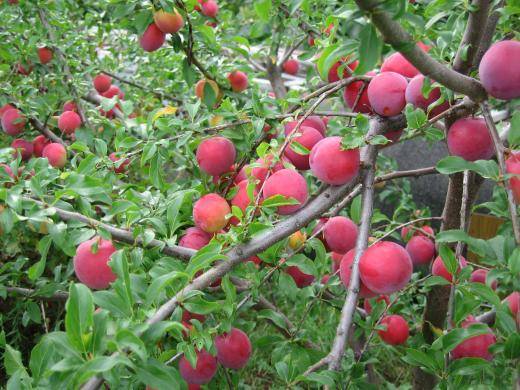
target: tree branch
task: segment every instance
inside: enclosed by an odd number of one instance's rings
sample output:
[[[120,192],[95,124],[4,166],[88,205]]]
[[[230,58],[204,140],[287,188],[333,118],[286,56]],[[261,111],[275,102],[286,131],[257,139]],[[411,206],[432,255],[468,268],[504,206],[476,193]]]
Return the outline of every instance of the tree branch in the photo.
[[[509,180],[505,180],[504,178],[506,174],[506,169],[504,153],[504,148],[499,136],[489,109],[488,102],[484,101],[480,105],[489,131],[494,145],[499,168],[500,177],[506,191],[508,200],[508,206],[511,218],[515,240],[517,245],[520,245],[520,227],[518,219],[517,210],[512,190],[510,186]]]
[[[490,46],[492,42],[496,27],[501,14],[497,11],[504,6],[505,0],[501,0],[493,11],[489,13],[489,16],[482,35],[479,47],[474,59],[473,67],[477,68],[479,65],[483,56]]]
[[[491,2],[490,0],[472,0],[470,7],[475,9],[475,11],[470,11],[465,31],[454,61],[453,68],[456,71],[463,74],[468,74],[472,68],[476,56],[484,33],[482,26],[486,25]]]
[[[355,0],[359,8],[368,13],[373,23],[382,34],[385,41],[391,45],[395,49],[400,51],[407,60],[411,63],[424,75],[429,77],[454,91],[465,95],[477,102],[485,100],[488,95],[483,87],[477,80],[460,74],[436,61],[426,53],[416,46],[411,37],[398,22],[394,20],[390,14],[378,7],[380,3],[378,0]],[[404,45],[408,48],[403,49]]]

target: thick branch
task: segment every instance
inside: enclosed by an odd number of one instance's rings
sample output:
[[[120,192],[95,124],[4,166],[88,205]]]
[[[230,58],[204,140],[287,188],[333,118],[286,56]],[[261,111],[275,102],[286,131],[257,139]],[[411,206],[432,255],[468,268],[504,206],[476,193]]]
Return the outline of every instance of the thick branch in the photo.
[[[373,23],[382,34],[386,42],[390,44],[395,49],[400,51],[407,60],[411,63],[423,74],[442,84],[453,91],[463,94],[478,102],[485,100],[488,95],[480,83],[475,79],[462,75],[438,62],[423,51],[413,42],[411,37],[395,19],[387,12],[377,7],[381,3],[377,0],[355,0],[360,9],[366,11],[369,15]]]
[[[473,0],[470,7],[475,9],[475,11],[470,12],[465,32],[461,41],[454,61],[453,68],[456,71],[463,74],[468,74],[473,66],[474,61],[478,51],[484,32],[482,26],[486,25],[491,2],[490,0]]]

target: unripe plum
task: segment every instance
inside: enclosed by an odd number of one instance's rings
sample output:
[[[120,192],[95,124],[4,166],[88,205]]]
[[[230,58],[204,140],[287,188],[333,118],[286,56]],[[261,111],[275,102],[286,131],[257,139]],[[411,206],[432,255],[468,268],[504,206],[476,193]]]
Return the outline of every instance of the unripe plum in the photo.
[[[107,75],[102,73],[93,78],[93,83],[94,87],[99,94],[103,93],[107,91],[110,87],[112,82],[112,78],[111,77]]]
[[[384,327],[386,327],[386,330],[378,330],[378,334],[381,339],[386,343],[392,345],[400,345],[405,343],[409,336],[409,327],[406,321],[402,316],[398,315],[388,315],[382,319],[380,324]]]
[[[372,310],[372,305],[370,302],[371,299],[369,298],[365,298],[364,301],[363,306],[367,314],[371,314]],[[386,306],[390,305],[390,298],[386,295],[380,295],[376,298],[374,298],[375,302],[377,303],[383,301],[384,301]]]
[[[209,84],[213,91],[216,99],[219,95],[219,89],[218,85],[214,80],[206,79],[201,79],[196,83],[195,88],[195,94],[198,98],[202,100],[203,98],[206,81]]]
[[[210,382],[217,370],[217,359],[206,351],[204,348],[199,351],[196,351],[197,359],[195,368],[194,366],[193,368],[184,355],[180,360],[179,365],[179,370],[182,377],[187,383],[198,385],[206,384]]]
[[[474,271],[473,271],[470,277],[470,282],[479,283],[487,285],[486,280],[488,272],[487,270],[483,269],[478,269]],[[496,290],[497,286],[497,280],[493,280],[493,281],[490,286],[493,290]]]
[[[357,81],[349,84],[344,90],[343,97],[346,105],[351,108],[353,112],[363,113],[368,114],[372,114],[372,108],[369,101],[368,96],[368,84],[363,81]],[[376,72],[372,71],[367,73],[366,72],[366,76],[375,76]],[[358,99],[358,95],[361,88],[366,84],[367,84],[364,88],[359,99]],[[354,105],[357,98],[358,102],[354,108]]]
[[[352,249],[345,254],[342,258],[340,265],[340,278],[342,282],[346,289],[348,289],[350,282],[352,267],[354,261],[355,255],[355,249]],[[374,297],[377,294],[372,291],[364,284],[362,280],[360,280],[360,284],[359,293],[361,297],[366,298]]]
[[[368,97],[371,107],[377,114],[388,117],[397,115],[403,110],[406,104],[405,93],[408,83],[405,77],[395,72],[384,72],[375,76],[370,82],[367,89]]]
[[[76,112],[72,111],[65,111],[59,116],[58,121],[58,128],[63,132],[67,134],[71,134],[75,132],[76,129],[80,127],[81,123],[81,118]]]
[[[196,202],[193,208],[193,217],[196,226],[208,233],[215,233],[223,229],[227,225],[228,221],[227,215],[231,213],[231,210],[226,200],[217,194],[213,193],[205,195]]]
[[[436,87],[431,90],[426,98],[423,96],[422,89],[424,81],[424,76],[420,74],[416,76],[409,82],[405,92],[406,102],[412,104],[416,108],[420,108],[426,112],[429,106],[441,98],[441,91],[439,87]],[[430,117],[434,117],[449,109],[449,103],[445,101],[431,109],[428,116]]]
[[[412,261],[407,251],[401,246],[395,243],[387,241],[380,241],[367,249],[361,257],[359,265],[361,279],[368,288],[376,293],[383,294],[390,294],[403,288],[409,281],[411,277],[413,269]]]
[[[467,161],[486,160],[491,158],[494,154],[494,148],[492,140],[484,119],[480,118],[461,118],[454,122],[449,129],[447,137],[447,143],[450,154],[463,158]]]
[[[218,176],[229,171],[229,167],[234,163],[236,155],[236,150],[234,144],[226,138],[218,136],[217,136],[203,140],[199,145],[196,152],[196,158],[201,170],[212,176]]]
[[[30,142],[23,139],[15,139],[11,144],[11,148],[15,149],[15,152],[12,154],[16,157],[19,153],[20,154],[23,161],[26,161],[30,159],[33,153],[33,144]]]
[[[482,58],[479,67],[479,76],[482,83],[487,92],[494,97],[499,99],[510,100],[520,97],[520,72],[517,65],[520,63],[520,41],[506,40],[494,44],[488,49]]]
[[[323,119],[318,116],[308,116],[302,123],[298,131],[300,134],[302,131],[302,127],[310,127],[315,129],[320,132],[325,137],[327,126],[323,120]],[[284,127],[284,131],[285,135],[289,135],[296,126],[300,118],[298,120],[292,121],[285,123]]]
[[[227,77],[231,86],[232,90],[236,92],[241,92],[248,88],[248,78],[247,74],[241,71],[236,70],[230,73],[229,73]]]
[[[46,47],[41,47],[43,48],[38,48],[38,56],[40,60],[41,64],[46,64],[50,62],[52,60],[53,56],[53,52],[50,48]]]
[[[224,367],[236,370],[243,368],[249,360],[252,353],[252,347],[248,335],[241,330],[233,327],[230,332],[217,336],[214,341],[217,352],[217,359]]]
[[[335,252],[344,254],[354,248],[358,233],[358,226],[351,220],[343,216],[336,216],[329,219],[325,225],[323,231],[325,239],[329,248]]]
[[[291,75],[295,75],[298,73],[299,67],[299,62],[295,59],[288,59],[287,61],[283,63],[282,68],[284,72]]]
[[[441,257],[439,255],[434,261],[432,267],[432,275],[443,277],[446,281],[453,282],[453,275],[449,273],[444,264]],[[459,264],[456,273],[458,274],[462,268],[467,267],[467,261],[463,256],[459,256]]]
[[[258,194],[256,188],[253,189],[253,198],[254,199],[250,200],[247,192],[247,187],[249,183],[247,180],[244,180],[237,184],[238,190],[231,200],[231,205],[240,208],[245,216],[246,211],[247,207],[254,205]],[[239,220],[234,215],[229,222],[235,225],[239,223]]]
[[[113,152],[109,155],[109,159],[113,162],[114,162],[114,172],[118,174],[124,173],[127,169],[127,168],[131,161],[130,159],[119,156],[114,152]]]
[[[309,286],[314,282],[315,278],[313,275],[305,274],[307,273],[302,272],[299,267],[295,266],[288,266],[285,270],[285,272],[291,276],[295,283],[298,288],[303,288]]]
[[[140,45],[144,50],[148,52],[152,52],[158,50],[162,46],[165,41],[165,33],[160,30],[155,23],[152,22],[147,28],[143,34],[140,39]]]
[[[324,138],[319,131],[311,127],[306,127],[302,126],[298,132],[302,135],[291,138],[293,139],[286,148],[284,152],[285,156],[290,160],[297,169],[302,170],[307,170],[310,168],[309,161],[309,154],[301,154],[295,151],[291,147],[291,143],[296,142],[303,146],[310,151],[313,147],[316,144]]]
[[[46,158],[51,166],[57,168],[63,168],[67,161],[67,155],[65,147],[59,143],[49,143],[43,150],[42,157]]]
[[[9,109],[4,112],[1,119],[1,122],[4,132],[11,136],[15,136],[21,133],[26,123],[26,119],[24,115],[20,111],[16,109]]]
[[[432,240],[426,237],[422,236],[414,236],[409,241],[406,246],[406,250],[410,256],[411,259],[414,266],[419,266],[423,265],[428,264],[432,261],[435,256],[435,246]]]
[[[93,289],[105,289],[109,287],[110,283],[116,280],[116,276],[108,264],[112,255],[116,250],[111,241],[97,236],[82,243],[77,247],[76,254],[73,260],[75,273],[78,279],[84,284]]]
[[[201,5],[201,10],[202,14],[208,17],[214,18],[218,15],[219,7],[215,0],[205,0]]]
[[[179,242],[179,246],[193,249],[198,250],[205,246],[209,243],[211,239],[211,235],[201,229],[197,227],[191,227],[186,230],[184,235],[180,238]]]
[[[176,9],[172,14],[163,10],[160,10],[154,13],[154,21],[157,27],[164,33],[169,33],[173,34],[179,31],[183,27],[184,23],[183,17],[179,13]]]
[[[496,343],[496,336],[490,331],[487,333],[471,337],[463,341],[454,348],[451,352],[451,358],[455,360],[457,359],[469,357],[477,358],[481,358],[489,361],[493,359],[493,355],[489,351],[489,347]],[[462,324],[462,328],[467,328],[472,324],[478,322],[470,315]]]
[[[306,239],[306,237],[305,233],[300,230],[299,230],[290,235],[288,239],[288,243],[289,247],[293,250],[297,250],[301,248],[305,243]]]
[[[516,203],[520,205],[520,152],[513,152],[506,161],[506,172],[509,174],[514,174],[519,176],[514,176],[509,179],[509,185],[513,193]]]
[[[300,204],[293,205],[279,206],[278,209],[278,214],[285,215],[291,214],[300,209],[307,200],[308,196],[308,192],[307,183],[304,177],[294,170],[288,169],[282,169],[269,176],[269,178],[264,182],[263,195],[265,199],[266,199],[275,195],[281,195],[287,198],[295,198]]]
[[[312,148],[309,159],[309,164],[313,174],[320,180],[328,184],[335,185],[343,185],[348,183],[357,176],[359,171],[360,157],[359,149],[355,149],[343,150],[341,146],[341,137],[336,136],[332,137],[327,137],[323,139]]]
[[[34,138],[32,142],[33,146],[33,153],[35,157],[42,157],[42,155],[44,148],[51,142],[43,135],[39,135]]]

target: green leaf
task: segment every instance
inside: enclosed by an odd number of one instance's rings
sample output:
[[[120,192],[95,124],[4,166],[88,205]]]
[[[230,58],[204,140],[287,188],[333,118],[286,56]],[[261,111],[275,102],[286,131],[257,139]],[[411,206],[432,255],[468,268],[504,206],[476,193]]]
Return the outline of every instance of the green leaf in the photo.
[[[504,354],[507,359],[516,359],[520,358],[520,334],[516,332],[515,333],[511,333],[505,343]]]
[[[44,236],[38,243],[38,251],[41,256],[40,260],[29,268],[28,273],[29,278],[34,281],[40,277],[45,269],[46,261],[48,252],[51,246],[52,240],[50,236]]]
[[[508,135],[508,141],[512,149],[517,147],[520,146],[520,111],[516,110],[513,114],[510,120],[510,129]]]
[[[210,243],[200,250],[199,250],[195,256],[191,258],[185,272],[191,280],[198,271],[203,269],[209,266],[214,262],[218,260],[222,260],[227,259],[225,255],[221,254],[222,248],[222,244],[215,242],[210,242]]]
[[[147,356],[147,352],[146,347],[141,339],[136,335],[127,329],[120,329],[116,335],[115,340],[120,350],[129,349],[133,352],[142,360],[146,360]]]
[[[261,21],[266,22],[269,20],[270,11],[271,11],[272,4],[271,0],[260,0],[254,2],[254,8]]]
[[[43,337],[37,345],[32,349],[30,357],[29,366],[32,375],[35,380],[39,380],[52,365],[53,365],[60,359],[54,346],[51,340],[47,337]]]
[[[70,342],[77,350],[83,353],[88,352],[88,340],[93,322],[93,311],[94,309],[92,293],[84,284],[71,284],[69,292],[69,297],[66,304],[65,329]]]
[[[407,124],[408,128],[413,129],[418,129],[425,125],[427,121],[427,117],[425,113],[422,109],[418,108],[414,108],[414,105],[408,104],[405,109],[405,115],[407,120]]]
[[[274,195],[272,196],[267,198],[263,200],[262,205],[264,207],[275,207],[289,205],[299,205],[300,203],[297,199],[293,198],[292,197],[288,198],[282,195]]]
[[[452,250],[448,247],[442,244],[439,248],[439,255],[440,255],[446,269],[451,275],[455,275],[459,266],[459,264]]]
[[[183,381],[175,368],[166,366],[166,365],[154,359],[150,359],[146,362],[136,367],[137,378],[143,383],[153,388],[160,389],[167,389],[180,388]]]
[[[458,345],[467,339],[475,336],[489,333],[490,329],[484,324],[480,324],[479,323],[470,325],[468,328],[456,328],[436,339],[432,344],[432,349],[441,351],[447,353],[454,349]]]
[[[322,371],[318,372],[315,372],[311,373],[305,377],[305,380],[312,382],[318,383],[324,386],[328,386],[329,387],[334,388],[335,384],[334,376],[335,376],[334,372],[330,371]]]
[[[269,320],[279,328],[288,330],[284,320],[284,318],[279,312],[269,309],[265,309],[258,312],[257,313],[257,318],[262,319],[267,319]]]
[[[431,373],[435,373],[439,368],[435,359],[431,357],[426,353],[416,349],[406,348],[406,355],[401,358],[409,364],[427,369]]]
[[[13,348],[8,344],[6,344],[4,354],[4,364],[5,370],[8,375],[14,375],[18,371],[27,372],[22,362],[21,353]]]
[[[378,63],[381,57],[383,43],[377,34],[377,31],[372,23],[367,23],[363,28],[360,34],[360,43],[358,47],[358,52],[359,64],[355,71],[355,74],[364,74],[374,68]]]
[[[350,216],[353,222],[357,224],[361,223],[361,205],[362,197],[358,194],[353,200],[350,207]]]
[[[189,280],[189,275],[185,273],[177,271],[173,271],[168,273],[155,278],[154,278],[147,291],[146,296],[146,305],[149,305],[158,299],[161,291],[169,284],[178,279],[184,279]]]
[[[291,141],[290,145],[289,146],[292,150],[298,154],[302,155],[306,155],[310,154],[310,150],[298,142],[296,141]]]
[[[474,162],[467,161],[457,156],[448,156],[437,162],[436,169],[443,174],[451,174],[468,170],[476,172],[483,177],[497,181],[499,180],[499,171],[497,163],[493,160],[478,160]]]
[[[478,358],[461,358],[451,362],[449,368],[449,375],[461,375],[463,376],[474,375],[482,373],[482,370],[490,366],[490,363],[484,359]]]
[[[481,283],[470,283],[466,286],[472,293],[480,297],[483,301],[488,302],[494,306],[500,305],[500,299],[494,291],[493,289],[486,285]]]

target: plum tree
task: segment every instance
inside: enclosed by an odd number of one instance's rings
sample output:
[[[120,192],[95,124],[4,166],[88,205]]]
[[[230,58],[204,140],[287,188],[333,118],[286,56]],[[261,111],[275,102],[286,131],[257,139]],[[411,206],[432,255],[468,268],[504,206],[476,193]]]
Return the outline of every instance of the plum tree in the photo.
[[[89,240],[83,242],[77,247],[73,262],[75,274],[80,281],[92,289],[106,289],[111,283],[115,281],[117,277],[108,264],[112,255],[116,250],[111,241],[97,236]]]
[[[180,246],[198,250],[205,246],[209,243],[211,239],[211,235],[198,227],[190,227],[185,231],[184,235],[180,238],[179,243]]]
[[[451,352],[451,358],[455,360],[468,357],[481,358],[486,360],[490,360],[494,357],[488,348],[496,343],[496,337],[490,330],[490,332],[468,338],[456,346]],[[462,328],[467,328],[472,324],[477,323],[474,317],[470,316],[461,323]]]
[[[310,151],[319,141],[323,139],[322,135],[319,131],[312,127],[301,126],[298,132],[302,134],[293,138],[289,145],[285,150],[284,154],[290,161],[298,170],[307,170],[310,168],[309,161],[309,154],[302,154],[294,150],[293,147],[294,143],[297,143],[305,148]]]
[[[38,56],[41,64],[45,65],[51,61],[53,57],[53,52],[50,48],[46,47],[40,47],[42,48],[38,48]]]
[[[375,303],[384,302],[385,302],[386,307],[390,305],[390,298],[386,295],[379,295],[378,297],[374,298],[365,298],[364,300],[363,307],[367,314],[371,314],[372,310],[372,306],[371,301]]]
[[[402,316],[393,314],[384,317],[381,321],[381,326],[386,328],[383,330],[378,330],[378,334],[381,339],[386,343],[392,345],[400,345],[405,343],[409,336],[409,327],[407,322]]]
[[[196,154],[197,161],[201,170],[212,176],[218,176],[229,171],[230,167],[234,163],[236,155],[236,151],[233,143],[226,138],[217,136],[217,137],[208,138],[200,143],[197,149]]]
[[[168,33],[173,34],[178,32],[182,28],[184,24],[184,19],[175,8],[174,12],[170,13],[163,10],[160,10],[154,13],[154,22],[158,29],[164,33]]]
[[[512,152],[506,161],[506,173],[513,175],[518,175],[516,176],[512,176],[509,180],[509,184],[513,193],[516,203],[520,203],[520,175],[520,158],[520,153],[516,152]]]
[[[50,143],[45,146],[42,152],[42,157],[46,158],[51,166],[57,168],[63,168],[67,161],[67,153],[65,148],[62,144],[58,143]]]
[[[426,237],[419,235],[411,238],[408,242],[406,246],[406,250],[410,256],[411,259],[414,266],[419,266],[423,265],[428,264],[434,259],[435,255],[435,246],[432,240]]]
[[[180,360],[179,365],[179,370],[182,377],[187,383],[191,384],[200,385],[209,383],[217,371],[217,359],[204,349],[196,351],[196,364],[194,368],[184,355]]]
[[[355,250],[353,249],[348,252],[341,258],[341,262],[339,267],[341,280],[345,288],[348,289],[350,284],[351,275],[353,262],[355,257]],[[360,296],[364,298],[370,298],[378,295],[371,290],[360,280]]]
[[[520,41],[506,40],[494,44],[488,49],[482,58],[478,69],[480,79],[484,87],[489,94],[499,99],[509,100],[520,97],[520,76],[515,68],[509,65],[520,62]]]
[[[65,111],[59,116],[58,123],[58,128],[63,132],[67,134],[71,134],[75,132],[81,125],[81,118],[76,112],[72,111]]]
[[[405,77],[404,77],[398,73],[386,71],[377,75],[370,81],[367,90],[367,94],[370,105],[377,114],[384,116],[393,116],[399,114],[404,108],[406,104],[405,94],[408,83]]]
[[[227,77],[231,86],[232,90],[236,92],[241,92],[247,89],[248,85],[248,79],[247,74],[241,71],[237,70],[233,71],[233,72],[229,73]]]
[[[95,76],[93,80],[93,85],[97,92],[101,94],[105,92],[109,89],[112,84],[112,79],[111,77],[107,75],[102,73]]]
[[[456,121],[450,126],[447,137],[447,142],[449,150],[451,154],[462,158],[468,161],[484,160],[489,159],[494,155],[494,150],[493,143],[484,119],[478,118],[461,118]],[[471,138],[471,142],[467,141]]]
[[[425,77],[422,75],[418,75],[409,81],[405,94],[406,102],[412,104],[414,107],[422,109],[429,112],[429,117],[434,117],[449,109],[449,103],[446,101],[442,102],[440,101],[441,95],[441,91],[439,87],[436,87],[431,90],[426,97],[424,95],[422,91]],[[427,109],[432,105],[431,111]]]
[[[32,143],[24,139],[16,139],[11,143],[11,147],[15,150],[14,154],[15,158],[19,153],[23,161],[27,161],[30,159],[33,154],[34,149]]]
[[[449,272],[444,263],[444,262],[440,256],[435,258],[435,259],[432,265],[432,275],[439,276],[445,279],[450,282],[454,281],[453,280],[453,275]],[[457,275],[462,268],[466,267],[467,263],[466,259],[462,256],[459,257],[458,266],[456,272]]]
[[[368,114],[372,113],[372,108],[368,96],[368,91],[366,83],[363,81],[357,81],[349,84],[344,90],[343,97],[346,104],[352,111],[360,113]],[[366,72],[366,76],[375,76],[377,73],[372,71],[367,73]],[[358,99],[358,96],[360,93],[362,87],[363,89]]]
[[[26,120],[24,115],[17,109],[7,109],[3,114],[1,120],[2,127],[5,133],[12,136],[16,136],[20,134],[23,130],[26,124]]]
[[[265,199],[269,198],[276,195],[280,195],[288,199],[292,198],[296,200],[299,204],[279,206],[277,209],[279,214],[284,215],[292,214],[301,208],[308,198],[308,190],[307,183],[304,177],[294,170],[284,168],[274,173],[265,180],[263,190],[263,195]]]
[[[474,271],[473,271],[470,277],[470,281],[475,283],[488,284],[486,280],[487,280],[488,270],[484,269],[478,269]],[[496,280],[493,280],[490,285],[490,287],[495,291],[498,285],[498,284]]]
[[[217,359],[220,364],[227,368],[238,370],[244,367],[249,360],[252,353],[252,347],[248,335],[241,330],[233,327],[229,332],[220,335],[215,338],[215,347],[217,351]]]
[[[298,73],[299,69],[299,62],[295,59],[288,59],[288,60],[284,62],[282,67],[284,72],[291,75],[295,75]]]
[[[165,33],[159,29],[155,23],[151,23],[146,29],[139,41],[139,43],[142,49],[148,52],[152,52],[157,50],[164,44],[165,40]]]
[[[380,241],[367,249],[360,258],[359,265],[360,277],[364,284],[372,291],[379,294],[391,294],[403,288],[409,281],[411,277],[413,268],[412,261],[407,251],[401,246],[395,243],[388,241]]]
[[[310,286],[314,281],[315,277],[312,275],[304,273],[299,267],[295,266],[289,266],[285,268],[285,272],[291,276],[295,283],[298,288],[302,288]]]
[[[353,149],[343,150],[341,146],[341,137],[327,137],[315,144],[312,149],[309,158],[309,165],[314,175],[320,180],[328,184],[335,185],[341,185],[346,184],[353,180],[357,175],[359,171],[360,154],[358,149]]]
[[[325,224],[323,230],[324,238],[328,246],[332,251],[340,254],[344,254],[354,248],[358,234],[358,228],[354,222],[348,218],[341,216],[337,216],[329,219]]]
[[[214,233],[219,231],[228,225],[228,215],[232,212],[226,200],[219,195],[214,193],[203,195],[193,206],[193,219],[196,226],[208,233]]]

